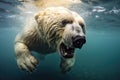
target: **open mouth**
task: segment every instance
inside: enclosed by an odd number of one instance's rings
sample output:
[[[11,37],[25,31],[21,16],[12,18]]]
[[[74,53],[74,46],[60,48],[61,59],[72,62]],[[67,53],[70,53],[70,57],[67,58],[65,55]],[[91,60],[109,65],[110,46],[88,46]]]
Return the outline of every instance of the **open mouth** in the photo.
[[[60,54],[65,58],[72,58],[74,55],[75,48],[68,47],[63,43],[61,43],[60,46]]]

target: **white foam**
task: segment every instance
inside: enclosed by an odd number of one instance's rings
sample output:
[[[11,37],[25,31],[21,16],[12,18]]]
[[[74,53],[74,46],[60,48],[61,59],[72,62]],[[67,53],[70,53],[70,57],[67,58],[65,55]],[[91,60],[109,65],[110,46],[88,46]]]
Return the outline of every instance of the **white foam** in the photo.
[[[94,6],[92,11],[95,12],[103,12],[107,10],[103,7],[101,6]]]

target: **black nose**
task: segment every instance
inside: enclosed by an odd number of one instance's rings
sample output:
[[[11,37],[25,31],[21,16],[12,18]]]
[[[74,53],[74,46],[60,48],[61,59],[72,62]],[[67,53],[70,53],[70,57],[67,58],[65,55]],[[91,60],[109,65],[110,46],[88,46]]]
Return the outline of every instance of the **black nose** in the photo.
[[[85,36],[77,36],[73,37],[73,46],[76,48],[81,48],[83,45],[84,44],[86,43],[86,39]]]

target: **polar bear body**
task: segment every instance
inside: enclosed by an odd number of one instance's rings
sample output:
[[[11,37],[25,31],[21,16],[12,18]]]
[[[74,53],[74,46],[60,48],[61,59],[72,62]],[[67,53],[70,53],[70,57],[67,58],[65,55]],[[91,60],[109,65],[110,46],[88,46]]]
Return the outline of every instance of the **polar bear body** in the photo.
[[[26,25],[24,29],[18,34],[15,40],[15,43],[20,42],[21,43],[25,43],[29,49],[30,50],[35,51],[41,54],[43,54],[52,53],[56,51],[57,50],[50,47],[49,46],[45,41],[44,43],[44,39],[40,38],[39,33],[39,31],[38,33],[36,27],[38,26],[37,22],[33,19],[30,19],[30,23],[29,21],[30,25]]]
[[[35,51],[41,54],[49,54],[58,51],[61,57],[61,62],[60,66],[63,72],[65,72],[71,69],[71,68],[74,64],[75,59],[73,54],[75,49],[76,48],[80,47],[80,49],[85,42],[85,27],[84,20],[75,12],[74,12],[62,7],[51,7],[37,13],[33,18],[32,17],[21,32],[16,36],[15,43],[15,51],[18,67],[29,72],[32,72],[35,68],[38,63],[38,62],[35,57],[31,54],[31,51]],[[74,43],[73,39],[74,37],[78,37],[74,39],[79,45],[73,44]]]

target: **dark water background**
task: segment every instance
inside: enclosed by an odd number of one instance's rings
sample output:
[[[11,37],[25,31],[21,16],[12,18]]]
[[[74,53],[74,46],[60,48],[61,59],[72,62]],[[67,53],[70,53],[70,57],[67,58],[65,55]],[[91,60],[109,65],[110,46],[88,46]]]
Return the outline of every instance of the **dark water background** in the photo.
[[[120,80],[120,1],[118,0],[101,0],[90,2],[90,0],[84,0],[84,2],[80,5],[81,4],[73,5],[70,10],[73,10],[77,12],[85,19],[87,27],[87,31],[86,35],[87,39],[87,42],[81,50],[76,49],[76,62],[74,66],[70,72],[66,74],[61,74],[60,71],[59,64],[60,62],[59,55],[57,54],[48,55],[44,61],[39,61],[40,65],[38,66],[36,71],[31,74],[21,71],[18,67],[15,60],[14,53],[14,39],[16,35],[21,29],[25,18],[24,16],[30,14],[30,12],[25,12],[27,13],[21,14],[20,12],[16,7],[17,5],[21,5],[20,3],[15,0],[0,0],[0,80]]]

